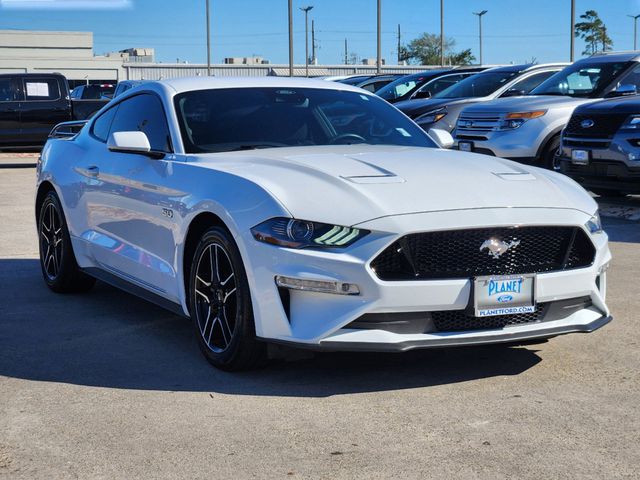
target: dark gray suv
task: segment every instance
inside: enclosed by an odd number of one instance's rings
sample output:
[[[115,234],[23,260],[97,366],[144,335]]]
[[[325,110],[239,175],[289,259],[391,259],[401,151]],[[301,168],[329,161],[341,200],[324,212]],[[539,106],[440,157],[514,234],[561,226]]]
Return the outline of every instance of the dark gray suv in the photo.
[[[562,134],[560,156],[561,160],[560,167],[562,172],[573,178],[587,188],[600,195],[622,195],[630,193],[640,193],[640,96],[634,95],[626,97],[606,100],[583,105],[575,109],[573,114]]]

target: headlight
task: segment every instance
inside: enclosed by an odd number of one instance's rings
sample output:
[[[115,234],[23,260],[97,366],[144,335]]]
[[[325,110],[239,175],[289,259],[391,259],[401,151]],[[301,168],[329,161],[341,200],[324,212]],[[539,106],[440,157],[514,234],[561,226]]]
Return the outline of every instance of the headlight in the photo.
[[[640,115],[632,115],[628,117],[624,123],[621,128],[623,130],[635,130],[640,129]]]
[[[599,214],[600,213],[596,211],[596,213],[589,220],[585,225],[588,231],[593,234],[597,233],[601,233],[603,230],[601,220]]]
[[[417,123],[426,124],[435,123],[439,121],[447,115],[447,111],[445,107],[439,109],[424,113],[416,118],[415,121]]]
[[[303,248],[307,247],[328,248],[345,248],[369,233],[369,231],[355,228],[287,218],[273,218],[253,227],[251,231],[255,239],[259,241],[289,248]]]
[[[509,130],[516,129],[523,125],[527,120],[538,118],[546,114],[547,110],[537,110],[539,111],[519,112],[510,112],[505,115],[505,120],[501,124],[500,128],[503,130]]]

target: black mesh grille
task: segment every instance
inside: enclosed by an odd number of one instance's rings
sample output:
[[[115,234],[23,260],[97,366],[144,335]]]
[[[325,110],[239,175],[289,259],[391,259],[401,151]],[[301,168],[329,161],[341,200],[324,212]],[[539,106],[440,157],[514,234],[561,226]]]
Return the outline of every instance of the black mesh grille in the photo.
[[[411,234],[403,237],[388,247],[377,257],[370,264],[380,279],[389,281],[408,280],[468,278],[485,275],[500,275],[549,272],[589,266],[594,260],[595,248],[585,232],[581,228],[573,227],[544,226],[536,227],[488,228]],[[488,248],[481,251],[482,244],[490,238],[514,245],[497,258],[489,254]]]
[[[549,304],[543,303],[537,305],[535,311],[531,313],[486,317],[478,317],[467,315],[464,310],[460,310],[431,312],[432,319],[438,332],[462,331],[492,329],[497,329],[512,325],[527,324],[542,321],[548,309]]]
[[[628,114],[587,114],[575,113],[571,118],[565,130],[565,134],[569,134],[594,138],[607,138],[612,136],[616,133],[628,116]],[[582,120],[589,120],[593,121],[593,126],[584,129],[581,125]]]

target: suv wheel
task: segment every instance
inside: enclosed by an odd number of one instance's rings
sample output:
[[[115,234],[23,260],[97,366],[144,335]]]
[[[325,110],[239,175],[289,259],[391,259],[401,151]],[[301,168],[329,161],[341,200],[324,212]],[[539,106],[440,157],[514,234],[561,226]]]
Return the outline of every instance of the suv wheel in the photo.
[[[541,162],[541,166],[547,169],[556,171],[560,171],[560,135],[555,135],[547,144],[542,155]]]

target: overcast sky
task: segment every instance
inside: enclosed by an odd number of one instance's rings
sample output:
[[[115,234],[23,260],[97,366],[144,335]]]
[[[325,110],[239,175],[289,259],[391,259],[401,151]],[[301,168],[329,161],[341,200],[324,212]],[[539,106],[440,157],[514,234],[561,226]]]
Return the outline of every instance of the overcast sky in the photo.
[[[205,0],[0,0],[0,29],[74,30],[94,32],[95,49],[97,54],[132,47],[155,47],[157,59],[164,62],[187,61],[191,63],[205,62]],[[535,58],[540,62],[567,61],[569,53],[569,24],[570,0],[445,0],[445,33],[456,40],[458,49],[471,48],[477,57],[478,43],[478,19],[471,12],[487,9],[483,22],[485,63],[521,63]],[[212,56],[215,63],[221,62],[224,57],[260,55],[275,63],[288,62],[287,31],[287,0],[212,0]],[[294,0],[295,59],[299,63],[304,63],[304,16],[299,7],[313,4],[310,19],[315,19],[319,61],[326,64],[341,63],[344,56],[344,39],[348,40],[349,50],[362,58],[376,57],[376,0]],[[439,33],[439,0],[383,0],[383,55],[389,63],[396,63],[397,25],[401,26],[403,42],[407,42],[424,32]],[[577,16],[589,9],[597,10],[607,26],[616,50],[627,50],[633,47],[633,21],[626,14],[640,14],[640,0],[577,0]],[[580,56],[584,45],[578,40],[575,55]]]

